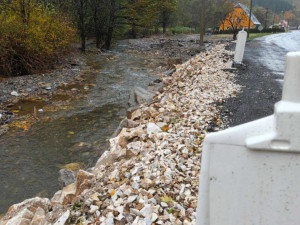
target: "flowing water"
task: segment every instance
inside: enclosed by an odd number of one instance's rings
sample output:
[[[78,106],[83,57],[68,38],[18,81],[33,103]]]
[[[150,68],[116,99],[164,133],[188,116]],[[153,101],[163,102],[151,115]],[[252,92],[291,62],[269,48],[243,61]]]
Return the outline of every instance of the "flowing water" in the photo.
[[[117,127],[125,114],[130,91],[135,85],[146,88],[149,82],[158,78],[154,76],[156,68],[163,64],[160,58],[149,58],[139,53],[128,50],[128,45],[125,40],[117,43],[113,51],[103,55],[91,56],[90,60],[99,72],[90,76],[90,89],[85,93],[86,97],[78,99],[69,100],[67,109],[51,112],[44,112],[48,119],[43,122],[36,123],[27,131],[15,130],[14,132],[10,131],[6,134],[0,137],[0,214],[6,212],[9,206],[22,200],[36,196],[50,197],[59,189],[58,180],[58,172],[65,164],[77,162],[87,167],[92,167],[102,153],[107,147],[107,140]],[[33,102],[20,102],[22,109],[31,109]],[[59,99],[64,100],[63,96],[55,96]]]

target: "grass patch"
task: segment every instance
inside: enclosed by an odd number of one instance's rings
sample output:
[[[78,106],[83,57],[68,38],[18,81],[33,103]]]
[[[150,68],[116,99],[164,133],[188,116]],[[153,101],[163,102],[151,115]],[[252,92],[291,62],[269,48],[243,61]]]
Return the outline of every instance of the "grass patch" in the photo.
[[[178,26],[176,27],[168,28],[167,31],[178,34],[193,34],[198,32],[193,28]]]
[[[233,38],[233,34],[216,34],[207,39],[215,39],[213,38],[222,39],[231,39]],[[274,33],[252,33],[251,32],[250,37],[249,39],[251,40],[261,37],[269,35],[271,35]]]
[[[254,34],[250,34],[250,38],[249,39],[251,40],[261,37],[273,34],[274,33],[252,33]]]

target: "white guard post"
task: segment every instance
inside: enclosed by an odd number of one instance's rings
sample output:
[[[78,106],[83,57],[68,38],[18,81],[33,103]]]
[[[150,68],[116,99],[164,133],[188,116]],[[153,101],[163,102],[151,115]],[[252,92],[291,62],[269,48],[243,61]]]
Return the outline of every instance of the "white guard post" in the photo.
[[[237,42],[235,51],[234,64],[235,65],[241,65],[243,60],[245,49],[246,42],[247,38],[247,32],[243,30],[238,33],[237,38]]]
[[[275,105],[275,111],[274,115],[220,132],[208,135],[204,142],[197,214],[197,225],[300,225],[300,219],[300,52],[288,54],[282,100]]]

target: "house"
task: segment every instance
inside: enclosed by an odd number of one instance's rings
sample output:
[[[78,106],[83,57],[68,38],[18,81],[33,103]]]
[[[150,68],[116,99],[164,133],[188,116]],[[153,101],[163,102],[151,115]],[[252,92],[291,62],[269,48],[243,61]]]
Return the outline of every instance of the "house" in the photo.
[[[284,31],[288,31],[290,28],[288,21],[284,20],[281,20],[278,24],[274,24],[269,27],[269,28],[273,29],[280,28],[278,29],[283,29]]]
[[[239,2],[236,6],[235,4],[234,10],[228,14],[228,15],[225,20],[224,20],[220,26],[219,30],[226,30],[241,29],[243,28],[248,29],[249,20],[250,16],[250,11],[248,7],[240,3]],[[251,28],[255,28],[261,25],[261,24],[252,12],[251,18],[251,22],[250,26]]]

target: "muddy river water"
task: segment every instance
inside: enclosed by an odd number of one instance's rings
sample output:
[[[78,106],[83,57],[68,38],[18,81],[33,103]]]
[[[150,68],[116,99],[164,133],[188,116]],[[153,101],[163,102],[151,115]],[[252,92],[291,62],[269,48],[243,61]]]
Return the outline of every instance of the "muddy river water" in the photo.
[[[156,68],[162,65],[163,59],[148,57],[134,51],[130,51],[126,40],[117,43],[112,52],[94,56],[90,59],[98,72],[90,78],[92,83],[84,98],[70,100],[68,109],[63,109],[53,112],[44,112],[48,120],[36,123],[27,131],[17,130],[13,132],[11,131],[0,137],[0,214],[5,213],[9,206],[13,204],[35,196],[51,197],[59,188],[58,179],[58,171],[65,165],[71,163],[81,163],[85,168],[93,166],[102,153],[107,147],[107,140],[117,127],[119,123],[125,115],[129,94],[134,86],[147,87],[150,82],[156,79]],[[25,101],[23,108],[30,107]]]

